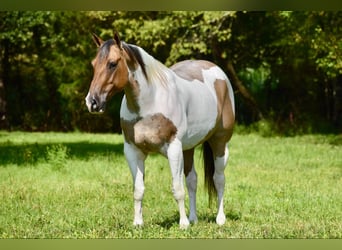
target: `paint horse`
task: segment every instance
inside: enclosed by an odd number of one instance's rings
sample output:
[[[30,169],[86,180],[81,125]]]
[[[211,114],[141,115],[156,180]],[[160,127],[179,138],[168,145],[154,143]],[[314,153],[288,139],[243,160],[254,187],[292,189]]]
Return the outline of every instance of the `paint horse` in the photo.
[[[196,201],[197,175],[193,163],[194,149],[198,144],[203,144],[203,153],[205,173],[205,181],[210,197],[217,194],[218,210],[216,220],[217,224],[221,225],[225,223],[224,205],[223,198],[225,183],[224,171],[229,155],[227,144],[231,137],[235,118],[233,90],[227,77],[221,69],[211,62],[200,60],[189,60],[180,62],[168,68],[150,55],[143,49],[135,45],[124,43],[116,33],[113,39],[104,41],[93,33],[93,38],[98,48],[97,56],[92,61],[94,73],[88,94],[85,99],[88,110],[93,113],[101,113],[105,111],[107,101],[116,93],[124,91],[120,112],[121,125],[124,136],[124,153],[132,175],[134,186],[134,225],[143,225],[142,208],[142,203],[144,192],[144,181],[145,159],[149,153],[157,152],[167,157],[170,166],[172,177],[172,189],[173,195],[178,204],[181,228],[187,228],[190,222],[196,223],[198,219],[196,213]],[[186,214],[184,202],[185,196],[184,183],[184,174],[189,197],[190,209],[189,220]]]

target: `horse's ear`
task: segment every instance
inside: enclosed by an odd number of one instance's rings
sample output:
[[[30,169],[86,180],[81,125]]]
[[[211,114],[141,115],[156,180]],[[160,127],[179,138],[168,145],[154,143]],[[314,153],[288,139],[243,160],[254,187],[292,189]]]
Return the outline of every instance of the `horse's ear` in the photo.
[[[94,33],[92,33],[92,36],[93,40],[97,46],[98,47],[99,47],[103,44],[103,40]]]
[[[115,32],[114,35],[114,39],[116,43],[119,47],[121,50],[122,48],[122,46],[120,38],[118,32]]]

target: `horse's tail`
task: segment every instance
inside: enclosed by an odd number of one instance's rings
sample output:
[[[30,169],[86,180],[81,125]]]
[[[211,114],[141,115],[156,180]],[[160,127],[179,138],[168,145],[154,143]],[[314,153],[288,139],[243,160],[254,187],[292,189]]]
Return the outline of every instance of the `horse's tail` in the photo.
[[[215,169],[213,153],[209,143],[208,142],[204,142],[202,146],[203,151],[204,165],[204,178],[205,186],[207,189],[208,194],[209,198],[209,207],[211,204],[212,198],[217,195],[216,194],[216,190],[213,178]]]

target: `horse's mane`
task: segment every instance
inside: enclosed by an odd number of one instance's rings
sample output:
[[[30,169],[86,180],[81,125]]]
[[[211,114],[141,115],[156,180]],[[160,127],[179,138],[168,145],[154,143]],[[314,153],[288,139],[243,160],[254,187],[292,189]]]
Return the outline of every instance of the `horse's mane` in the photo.
[[[143,72],[144,76],[145,76],[147,80],[148,78],[146,70],[146,66],[144,62],[141,54],[138,47],[134,45],[128,44],[124,42],[122,42],[122,46],[123,48],[127,53],[130,58],[131,59],[133,60],[135,64],[139,64]]]
[[[139,47],[135,45],[129,44],[122,42],[122,46],[125,51],[126,51],[128,55],[136,64],[140,65],[142,71],[148,83],[154,84],[155,83],[160,83],[166,86],[168,77],[167,73],[171,71],[164,65],[160,62],[147,53],[146,51]]]

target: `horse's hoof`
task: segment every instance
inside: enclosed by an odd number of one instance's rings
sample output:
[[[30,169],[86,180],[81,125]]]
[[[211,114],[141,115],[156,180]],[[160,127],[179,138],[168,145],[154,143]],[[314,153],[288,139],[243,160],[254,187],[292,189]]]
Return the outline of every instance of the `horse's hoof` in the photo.
[[[189,220],[187,219],[185,220],[181,220],[180,223],[180,229],[188,229],[190,224]]]
[[[198,223],[198,219],[196,215],[194,216],[190,216],[189,219],[190,223],[195,224],[196,224]]]
[[[216,218],[216,223],[220,226],[224,225],[226,221],[226,218],[224,214],[222,215],[218,215]]]
[[[133,226],[137,228],[143,227],[143,221],[141,220],[137,220],[133,222]]]

